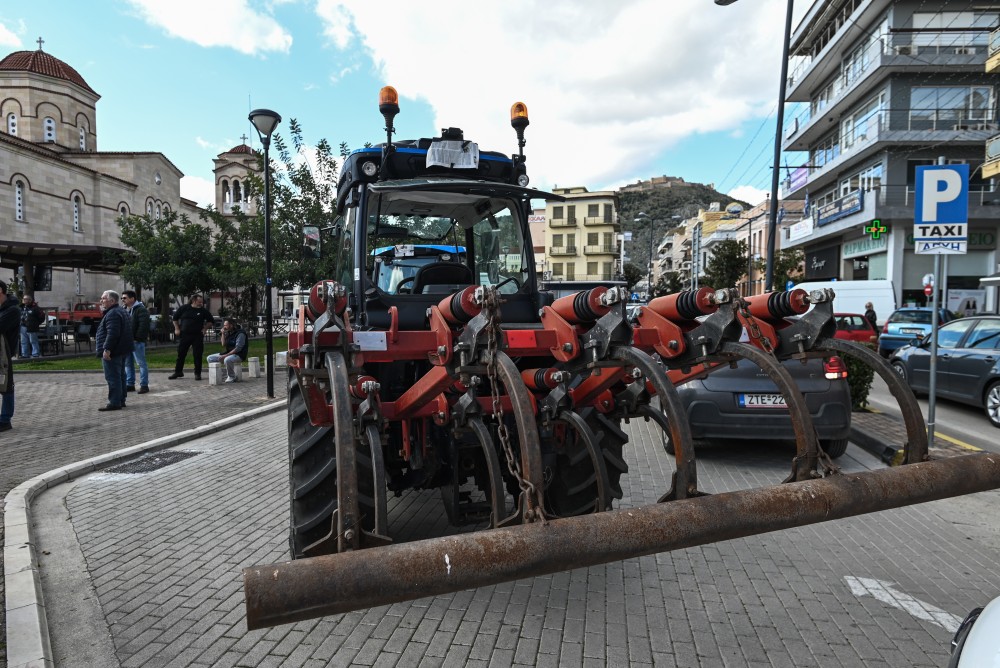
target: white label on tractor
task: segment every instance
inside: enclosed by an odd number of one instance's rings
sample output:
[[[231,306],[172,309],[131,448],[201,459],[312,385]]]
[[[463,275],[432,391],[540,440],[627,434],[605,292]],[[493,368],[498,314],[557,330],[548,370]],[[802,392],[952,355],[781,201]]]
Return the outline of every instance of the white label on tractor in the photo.
[[[479,165],[479,153],[478,144],[470,141],[436,141],[432,143],[427,153],[426,166],[442,166],[450,168],[462,168],[477,169]]]
[[[394,250],[394,257],[397,258],[406,257],[410,257],[414,256],[414,244],[401,244],[399,245],[395,245]]]
[[[356,267],[354,270],[354,279],[352,279],[356,282],[360,280],[360,268]]]
[[[353,333],[354,343],[359,345],[362,351],[370,350],[371,351],[383,351],[387,350],[386,332],[368,331],[356,331]]]

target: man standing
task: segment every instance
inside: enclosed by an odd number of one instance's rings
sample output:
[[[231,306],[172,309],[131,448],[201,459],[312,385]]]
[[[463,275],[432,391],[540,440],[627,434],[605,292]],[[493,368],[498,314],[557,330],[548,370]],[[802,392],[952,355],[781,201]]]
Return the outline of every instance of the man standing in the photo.
[[[140,386],[137,394],[148,393],[148,367],[145,354],[145,350],[150,330],[150,315],[142,302],[137,300],[137,296],[134,290],[125,290],[122,294],[122,300],[125,308],[130,317],[133,337],[133,350],[132,357],[126,360],[125,368],[126,386],[126,392],[135,391],[135,365],[138,364],[140,376]]]
[[[125,359],[131,356],[133,349],[132,330],[128,315],[119,304],[119,293],[110,290],[104,292],[100,300],[101,309],[104,313],[97,330],[95,344],[97,355],[101,358],[105,376],[109,388],[107,405],[98,409],[100,411],[110,411],[119,410],[125,407]]]
[[[241,366],[243,361],[247,359],[249,344],[246,334],[235,320],[231,318],[226,318],[223,325],[222,342],[223,353],[209,355],[207,359],[210,364],[223,362],[227,370],[227,377],[224,383],[233,383],[238,381],[236,367]]]
[[[214,322],[210,313],[204,306],[204,299],[199,295],[193,295],[188,304],[179,307],[173,317],[175,333],[178,339],[178,353],[174,373],[167,378],[174,379],[183,377],[184,365],[189,348],[193,353],[195,380],[200,382],[203,359],[204,339],[204,333]]]
[[[0,281],[0,336],[3,340],[4,351],[0,355],[0,432],[12,429],[11,421],[14,413],[15,400],[12,357],[17,345],[20,317],[17,300],[7,293],[8,288],[6,282]]]
[[[21,358],[28,358],[30,353],[31,358],[40,358],[39,334],[40,328],[45,319],[45,315],[30,296],[24,295],[21,307]]]

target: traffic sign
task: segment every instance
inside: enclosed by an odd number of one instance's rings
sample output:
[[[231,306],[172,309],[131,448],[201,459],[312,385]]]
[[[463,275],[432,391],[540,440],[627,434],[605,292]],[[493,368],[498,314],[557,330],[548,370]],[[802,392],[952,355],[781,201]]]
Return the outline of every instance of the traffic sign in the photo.
[[[790,292],[793,288],[795,284],[793,280],[789,279],[786,283],[786,290]]]
[[[916,168],[914,240],[916,254],[966,254],[967,247],[969,166],[965,164],[920,166]]]
[[[923,276],[922,282],[923,286],[928,287],[933,287],[934,283],[934,274],[928,273]]]
[[[933,293],[934,289],[932,285],[925,285],[924,288],[924,294],[927,296],[931,296]]]

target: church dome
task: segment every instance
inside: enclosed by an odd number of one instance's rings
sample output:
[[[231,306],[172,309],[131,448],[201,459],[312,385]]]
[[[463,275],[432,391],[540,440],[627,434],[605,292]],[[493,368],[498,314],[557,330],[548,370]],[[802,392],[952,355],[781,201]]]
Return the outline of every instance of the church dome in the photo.
[[[241,144],[225,152],[231,154],[253,154],[254,150],[249,146],[245,144]]]
[[[34,73],[61,79],[72,83],[95,95],[98,95],[75,69],[57,58],[39,49],[34,51],[19,51],[9,54],[0,61],[0,71],[17,71]]]

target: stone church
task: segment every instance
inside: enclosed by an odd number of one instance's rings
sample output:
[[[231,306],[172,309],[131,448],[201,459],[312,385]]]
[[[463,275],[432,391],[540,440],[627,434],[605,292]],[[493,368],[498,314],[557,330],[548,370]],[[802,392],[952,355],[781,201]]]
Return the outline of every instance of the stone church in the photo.
[[[199,221],[199,204],[180,196],[181,171],[162,153],[146,151],[99,151],[96,102],[101,98],[74,68],[43,50],[40,38],[38,50],[13,52],[0,61],[0,279],[10,283],[16,277],[24,294],[32,295],[44,308],[70,308],[73,303],[96,302],[104,290],[129,288],[117,274],[115,252],[122,249],[117,221],[121,216],[146,214],[157,217],[173,211]],[[237,203],[245,211],[254,212],[243,182],[248,172],[257,168],[256,152],[243,143],[219,155],[214,161],[216,209],[227,215]]]

